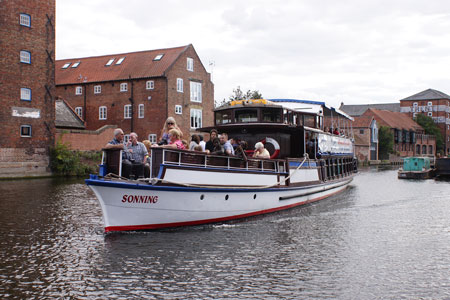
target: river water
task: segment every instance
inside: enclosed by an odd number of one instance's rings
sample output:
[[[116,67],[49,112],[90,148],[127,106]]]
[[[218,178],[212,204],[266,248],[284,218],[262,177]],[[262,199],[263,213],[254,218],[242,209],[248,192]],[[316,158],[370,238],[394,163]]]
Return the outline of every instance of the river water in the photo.
[[[0,186],[0,299],[7,299],[108,299],[377,299],[450,299],[450,181],[419,181],[397,180],[396,170],[365,169],[358,174],[350,187],[342,193],[314,204],[268,215],[231,223],[149,232],[104,234],[100,207],[93,193],[79,180],[47,179],[3,181]]]

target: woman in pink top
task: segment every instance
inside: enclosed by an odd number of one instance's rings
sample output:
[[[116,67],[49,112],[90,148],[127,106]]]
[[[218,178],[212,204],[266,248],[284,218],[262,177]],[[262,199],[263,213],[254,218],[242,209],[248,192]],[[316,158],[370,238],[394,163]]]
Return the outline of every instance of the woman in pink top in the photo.
[[[179,130],[175,129],[171,129],[170,128],[168,137],[169,135],[170,142],[168,145],[164,145],[163,147],[170,148],[182,149],[182,150],[186,149],[184,145],[181,140],[181,135]]]

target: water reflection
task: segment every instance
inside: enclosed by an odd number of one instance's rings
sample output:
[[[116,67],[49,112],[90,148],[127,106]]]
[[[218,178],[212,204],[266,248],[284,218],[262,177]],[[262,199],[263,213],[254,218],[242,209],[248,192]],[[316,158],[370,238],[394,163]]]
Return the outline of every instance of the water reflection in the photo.
[[[343,193],[315,204],[269,215],[229,223],[150,232],[99,234],[102,224],[100,208],[92,192],[80,181],[54,180],[50,179],[6,182],[0,187],[3,198],[0,204],[0,231],[3,238],[0,242],[0,295],[4,298],[66,298],[89,299],[95,298],[202,299],[297,299],[301,298],[368,299],[441,299],[446,297],[449,290],[445,284],[450,273],[450,221],[447,215],[450,205],[448,199],[449,181],[398,181],[395,170],[366,169],[357,176],[352,186]]]

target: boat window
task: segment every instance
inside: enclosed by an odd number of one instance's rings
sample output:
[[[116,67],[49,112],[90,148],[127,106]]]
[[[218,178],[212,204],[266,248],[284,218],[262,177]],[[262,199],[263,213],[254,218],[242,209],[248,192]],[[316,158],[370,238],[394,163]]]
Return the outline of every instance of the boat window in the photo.
[[[231,123],[232,118],[231,117],[231,110],[227,110],[223,111],[219,111],[215,113],[216,123],[216,125],[226,124]]]
[[[310,127],[313,128],[315,127],[315,117],[312,115],[304,115],[304,126]]]
[[[257,109],[243,109],[241,110],[236,110],[235,113],[235,119],[237,123],[257,122],[258,120],[257,113]]]
[[[267,109],[262,109],[262,121],[264,122],[281,123],[281,116],[282,112],[281,109],[269,109],[265,108]]]

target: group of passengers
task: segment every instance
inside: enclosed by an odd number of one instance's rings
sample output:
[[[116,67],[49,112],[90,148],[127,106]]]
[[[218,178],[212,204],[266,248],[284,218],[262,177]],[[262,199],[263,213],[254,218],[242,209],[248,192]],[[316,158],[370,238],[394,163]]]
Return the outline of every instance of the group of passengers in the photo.
[[[215,128],[210,131],[210,137],[209,141],[205,142],[202,135],[196,134],[192,135],[190,144],[183,138],[183,134],[173,117],[168,117],[161,132],[161,140],[157,143],[152,143],[148,140],[138,142],[138,135],[134,132],[130,133],[128,142],[124,144],[124,133],[122,129],[118,128],[114,130],[114,138],[105,147],[105,149],[118,149],[123,150],[122,155],[122,176],[128,178],[131,176],[140,177],[149,177],[150,171],[150,155],[152,147],[175,148],[175,149],[196,151],[214,155],[220,155],[235,156],[247,160],[246,150],[248,145],[246,141],[238,139],[229,138],[227,133],[221,133],[220,136]],[[257,158],[270,158],[270,154],[265,148],[263,143],[259,142],[255,144],[255,149],[252,157]]]

